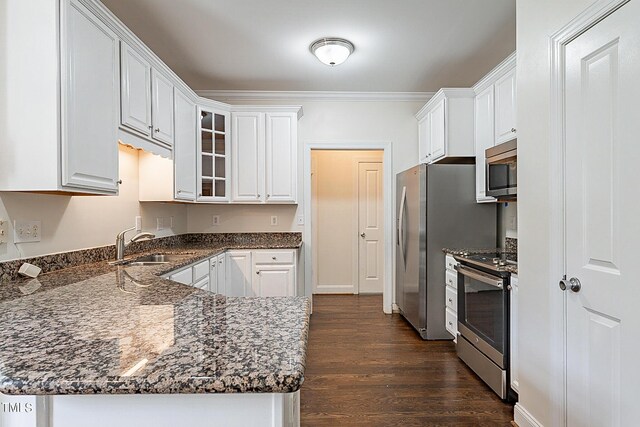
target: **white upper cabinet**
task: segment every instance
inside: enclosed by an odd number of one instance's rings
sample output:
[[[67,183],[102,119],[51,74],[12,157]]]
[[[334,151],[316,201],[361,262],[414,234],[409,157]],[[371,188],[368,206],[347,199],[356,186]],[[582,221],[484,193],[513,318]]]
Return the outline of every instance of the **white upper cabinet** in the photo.
[[[196,105],[184,94],[176,88],[174,97],[175,113],[175,137],[173,150],[174,156],[174,186],[175,190],[174,197],[179,200],[192,201],[196,200],[196,158],[197,148],[196,144],[197,138],[197,112]]]
[[[297,194],[297,113],[265,113],[266,129],[266,165],[265,169],[266,177],[266,202],[286,202],[295,203]]]
[[[511,140],[517,137],[516,112],[516,69],[514,68],[495,82],[495,138],[497,144]]]
[[[146,59],[125,43],[121,41],[121,124],[136,131],[146,136],[150,136],[152,130],[151,107],[151,65]]]
[[[119,121],[119,37],[90,3],[76,0],[61,0],[46,7],[34,6],[33,2],[13,0],[2,5],[2,22],[16,24],[2,26],[3,38],[12,42],[2,48],[2,105],[0,112],[0,191],[41,191],[66,194],[93,194],[112,195],[118,192],[118,146],[117,129]]]
[[[123,129],[127,130],[134,135],[165,146],[172,147],[174,140],[174,100],[173,85],[170,79],[152,66],[146,57],[123,41],[120,48],[121,56],[121,124]]]
[[[486,177],[485,150],[494,146],[494,86],[489,86],[477,95],[475,101],[475,141],[476,163],[476,198],[478,202],[492,202],[496,199],[486,195]]]
[[[264,155],[265,138],[264,123],[264,113],[256,112],[240,112],[232,114],[232,201],[237,202],[260,203],[264,201],[265,190],[264,185],[264,168],[265,164]]]
[[[460,88],[452,89],[447,88],[439,90],[415,116],[418,120],[419,146],[419,162],[424,163],[432,163],[458,157],[473,157],[475,152],[473,143],[474,99],[475,94],[472,89]]]
[[[496,202],[495,198],[486,195],[486,174],[485,151],[489,148],[517,137],[516,126],[516,54],[514,53],[497,66],[474,86],[475,96],[475,117],[474,130],[476,169],[476,196],[477,202]]]
[[[232,202],[251,203],[297,203],[297,122],[301,107],[290,107],[285,111],[242,111],[232,112],[232,186]]]
[[[62,62],[64,114],[62,146],[62,185],[66,187],[88,188],[116,193],[118,185],[118,157],[117,136],[118,104],[118,39],[114,32],[77,1],[70,1],[66,18],[66,61]]]
[[[168,145],[172,145],[174,141],[174,92],[172,83],[155,69],[152,72],[152,135],[154,139]]]

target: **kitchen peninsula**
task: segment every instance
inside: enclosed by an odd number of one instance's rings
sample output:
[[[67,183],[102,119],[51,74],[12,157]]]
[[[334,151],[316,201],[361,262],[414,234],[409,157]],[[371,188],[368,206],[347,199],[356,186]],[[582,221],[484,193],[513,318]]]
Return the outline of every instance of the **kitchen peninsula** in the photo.
[[[154,247],[146,252],[171,252],[174,261],[158,265],[111,265],[105,261],[83,264],[42,275],[36,279],[15,279],[1,285],[0,294],[0,392],[9,395],[36,396],[33,405],[38,419],[50,419],[50,426],[118,426],[239,425],[299,425],[299,389],[304,379],[310,304],[306,297],[228,297],[161,278],[168,272],[228,249],[239,247],[276,248],[291,247],[296,244],[265,241],[242,244],[179,244],[166,248]]]

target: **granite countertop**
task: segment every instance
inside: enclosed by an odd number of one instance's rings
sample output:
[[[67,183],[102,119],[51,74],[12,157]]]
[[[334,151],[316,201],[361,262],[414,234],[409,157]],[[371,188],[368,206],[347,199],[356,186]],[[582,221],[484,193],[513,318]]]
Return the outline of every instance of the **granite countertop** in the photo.
[[[153,266],[110,265],[104,261],[86,264],[42,275],[35,279],[17,279],[0,285],[0,387],[0,393],[31,395],[58,394],[197,393],[225,393],[248,392],[284,393],[297,391],[303,383],[309,322],[310,304],[306,297],[227,297],[160,278],[163,274],[229,249],[283,248],[297,245],[275,242],[228,245],[197,243],[171,247],[171,251],[156,247],[146,253],[168,252],[185,255],[182,259],[168,264]]]
[[[466,256],[470,255],[483,254],[500,253],[507,254],[507,258],[510,255],[515,256],[514,257],[517,262],[517,252],[513,252],[512,250],[509,250],[497,248],[443,248],[442,251],[447,254],[455,256]],[[509,264],[504,266],[495,266],[497,271],[502,271],[507,272],[518,275],[518,268],[517,264]]]

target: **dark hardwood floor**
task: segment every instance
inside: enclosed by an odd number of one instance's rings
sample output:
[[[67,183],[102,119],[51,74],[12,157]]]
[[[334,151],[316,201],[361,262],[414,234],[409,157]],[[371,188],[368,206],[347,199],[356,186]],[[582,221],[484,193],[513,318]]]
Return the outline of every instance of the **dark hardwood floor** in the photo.
[[[308,354],[305,381],[301,389],[301,425],[309,426],[511,426],[513,406],[504,403],[456,356],[454,343],[446,341],[423,341],[400,315],[383,315],[382,296],[316,295],[314,299],[314,312],[311,319]]]

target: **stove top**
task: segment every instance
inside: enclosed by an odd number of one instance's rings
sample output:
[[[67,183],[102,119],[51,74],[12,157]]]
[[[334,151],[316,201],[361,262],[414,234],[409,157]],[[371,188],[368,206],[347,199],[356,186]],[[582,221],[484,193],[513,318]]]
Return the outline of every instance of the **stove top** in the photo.
[[[463,253],[455,257],[457,259],[461,262],[475,265],[497,271],[502,271],[509,266],[517,266],[517,256],[515,253],[497,252],[491,253],[477,253],[471,254],[467,253]]]

